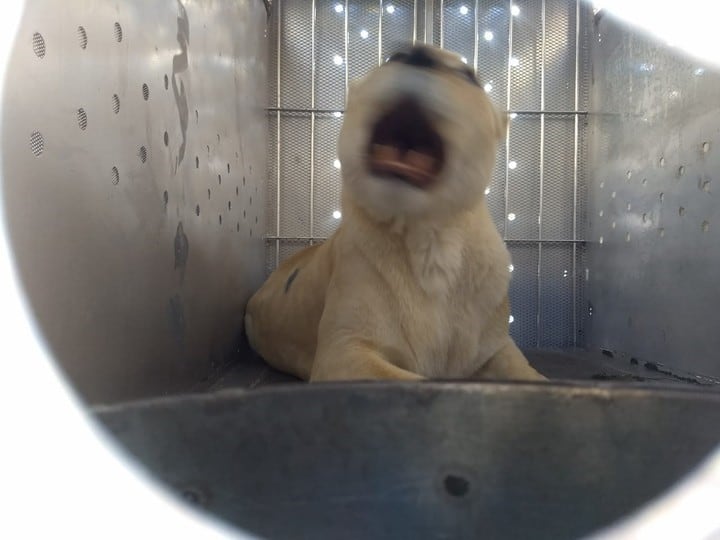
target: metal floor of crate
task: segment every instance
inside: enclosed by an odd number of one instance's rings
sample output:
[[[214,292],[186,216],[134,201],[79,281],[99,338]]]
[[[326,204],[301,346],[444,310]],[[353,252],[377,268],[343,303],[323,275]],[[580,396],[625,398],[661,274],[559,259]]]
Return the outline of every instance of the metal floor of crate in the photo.
[[[708,377],[678,371],[661,364],[620,355],[610,351],[589,352],[584,350],[562,351],[526,350],[525,354],[532,365],[550,380],[571,381],[602,381],[656,383],[674,383],[688,385],[716,386],[720,389],[720,380]],[[255,355],[251,355],[227,369],[225,373],[204,391],[216,391],[234,388],[244,388],[251,389],[281,383],[301,382],[297,378],[280,372],[267,365],[262,359]]]

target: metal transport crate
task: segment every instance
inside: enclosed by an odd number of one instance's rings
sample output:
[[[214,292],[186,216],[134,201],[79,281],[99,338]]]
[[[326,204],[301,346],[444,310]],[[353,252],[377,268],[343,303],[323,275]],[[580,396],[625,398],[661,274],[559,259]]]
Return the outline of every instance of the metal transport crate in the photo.
[[[610,525],[676,485],[720,442],[720,332],[716,331],[720,293],[713,270],[720,264],[720,217],[716,191],[720,166],[720,70],[585,0],[250,0],[76,1],[70,5],[28,0],[7,68],[2,121],[2,189],[7,231],[22,284],[40,332],[67,379],[94,417],[170,491],[245,531],[269,538],[578,538]],[[245,301],[283,259],[330,236],[340,223],[340,166],[335,153],[348,83],[378,65],[399,46],[417,40],[457,51],[479,74],[487,94],[512,119],[486,196],[494,219],[512,254],[511,334],[550,385],[451,382],[306,385],[272,369],[250,351],[241,329]]]

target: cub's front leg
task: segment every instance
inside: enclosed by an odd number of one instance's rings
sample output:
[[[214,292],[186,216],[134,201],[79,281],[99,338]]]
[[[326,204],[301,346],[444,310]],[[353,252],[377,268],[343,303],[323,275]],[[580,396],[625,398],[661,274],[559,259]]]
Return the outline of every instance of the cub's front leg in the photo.
[[[382,352],[374,343],[361,338],[348,336],[342,338],[328,339],[318,338],[322,344],[318,348],[310,378],[310,382],[340,380],[422,380],[422,376],[397,366],[393,364],[387,354]]]
[[[548,380],[531,366],[526,358],[510,337],[506,344],[497,351],[471,378],[476,379],[501,380],[544,381]]]
[[[374,279],[375,274],[362,269],[361,263],[353,265],[352,276],[345,276],[341,270],[330,280],[326,301],[318,329],[317,347],[309,381],[392,379],[397,380],[419,380],[424,378],[412,370],[414,363],[410,352],[400,338],[393,315],[397,311],[392,308],[392,293]]]

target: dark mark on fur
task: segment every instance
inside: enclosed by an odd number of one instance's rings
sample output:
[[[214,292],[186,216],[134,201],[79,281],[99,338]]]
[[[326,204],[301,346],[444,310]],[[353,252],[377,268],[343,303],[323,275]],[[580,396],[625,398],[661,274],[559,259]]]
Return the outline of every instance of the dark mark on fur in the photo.
[[[289,291],[292,284],[297,276],[299,272],[299,268],[296,268],[291,274],[288,278],[286,283],[284,291],[286,295]]]

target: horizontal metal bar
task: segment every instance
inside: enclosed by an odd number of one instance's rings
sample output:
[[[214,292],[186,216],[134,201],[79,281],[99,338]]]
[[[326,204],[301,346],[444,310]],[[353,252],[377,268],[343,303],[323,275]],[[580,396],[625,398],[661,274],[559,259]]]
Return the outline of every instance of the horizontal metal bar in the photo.
[[[514,111],[510,110],[508,114],[515,114],[519,116],[524,115],[533,115],[556,116],[585,116],[591,114],[589,111],[533,111],[529,110],[521,111]]]
[[[308,114],[330,114],[339,113],[344,114],[344,109],[332,109],[292,108],[266,108],[265,110],[270,113]],[[525,111],[508,111],[509,114],[515,114],[519,116],[528,115],[564,116],[585,116],[591,114],[589,111],[533,111],[527,110]]]
[[[344,110],[338,109],[318,109],[306,108],[302,109],[284,108],[265,108],[266,112],[272,113],[276,113],[278,112],[282,113],[311,114],[325,114],[344,113]]]
[[[504,239],[504,243],[513,244],[571,244],[584,245],[588,241],[580,239],[576,240],[568,239],[546,239],[542,240],[534,239]],[[310,242],[322,242],[328,239],[328,237],[312,237],[308,236],[298,237],[288,237],[266,236],[264,240],[269,241]]]

